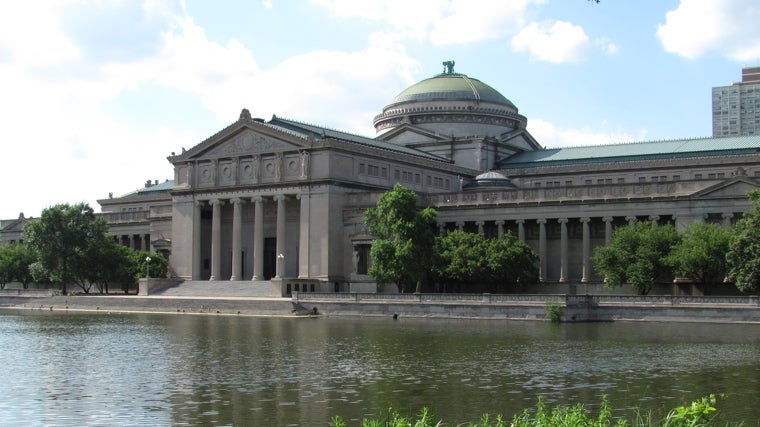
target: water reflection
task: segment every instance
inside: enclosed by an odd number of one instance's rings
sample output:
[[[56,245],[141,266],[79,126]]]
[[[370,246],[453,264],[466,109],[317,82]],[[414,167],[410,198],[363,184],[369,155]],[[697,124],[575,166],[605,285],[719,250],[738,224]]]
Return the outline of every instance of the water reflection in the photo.
[[[483,412],[513,414],[535,404],[536,396],[543,395],[550,404],[584,402],[594,406],[607,394],[620,415],[632,415],[624,409],[643,405],[646,410],[660,411],[710,393],[728,393],[719,406],[728,415],[749,420],[760,419],[754,400],[760,391],[760,325],[720,325],[629,323],[561,325],[526,322],[404,319],[264,318],[175,315],[123,315],[35,314],[0,316],[0,354],[3,358],[4,398],[0,400],[0,425],[19,423],[54,425],[326,425],[333,414],[352,419],[383,414],[390,406],[407,413],[429,404],[451,424],[478,419]]]

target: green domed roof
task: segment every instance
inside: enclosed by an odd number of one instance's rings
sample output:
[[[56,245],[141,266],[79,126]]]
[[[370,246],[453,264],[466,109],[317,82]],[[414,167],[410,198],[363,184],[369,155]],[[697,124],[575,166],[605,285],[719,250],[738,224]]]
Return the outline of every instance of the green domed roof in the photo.
[[[516,108],[510,101],[495,89],[479,80],[457,73],[442,73],[431,78],[425,79],[407,88],[394,98],[390,105],[413,101],[438,100],[470,100],[478,102],[482,101],[503,104]]]

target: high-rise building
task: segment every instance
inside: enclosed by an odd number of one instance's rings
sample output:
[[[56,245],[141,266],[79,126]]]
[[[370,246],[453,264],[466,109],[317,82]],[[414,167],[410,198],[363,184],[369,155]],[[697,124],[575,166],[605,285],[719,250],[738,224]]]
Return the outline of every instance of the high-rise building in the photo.
[[[728,86],[712,87],[713,133],[714,137],[745,135],[760,135],[760,67],[742,68],[742,81]]]

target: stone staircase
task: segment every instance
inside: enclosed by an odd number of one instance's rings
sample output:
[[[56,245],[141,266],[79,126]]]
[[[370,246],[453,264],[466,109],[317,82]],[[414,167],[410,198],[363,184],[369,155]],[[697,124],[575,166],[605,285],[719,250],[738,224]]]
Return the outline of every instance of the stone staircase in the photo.
[[[206,280],[202,281],[185,281],[173,286],[158,290],[151,293],[151,296],[165,296],[195,298],[215,297],[220,298],[270,297],[274,298],[281,297],[279,290],[279,284],[276,286],[269,281],[213,281]]]

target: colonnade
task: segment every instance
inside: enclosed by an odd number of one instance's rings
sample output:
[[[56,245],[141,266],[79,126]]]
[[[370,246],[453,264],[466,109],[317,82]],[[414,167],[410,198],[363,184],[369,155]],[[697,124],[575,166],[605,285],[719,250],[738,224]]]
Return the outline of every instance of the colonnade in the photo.
[[[243,280],[243,267],[242,250],[243,228],[242,208],[243,204],[250,200],[254,205],[253,250],[253,272],[252,281],[264,280],[264,207],[265,199],[262,195],[248,198],[236,197],[226,199],[216,198],[196,201],[194,207],[192,234],[193,253],[192,266],[192,274],[193,280],[200,280],[202,275],[201,262],[202,255],[201,238],[202,233],[201,220],[203,206],[211,205],[211,270],[209,280],[227,280],[221,277],[222,231],[222,205],[227,204],[232,204],[232,244],[231,275],[228,280],[235,281]],[[286,195],[280,194],[270,197],[277,203],[276,226],[276,250],[275,279],[281,279],[285,274],[284,254],[286,249]]]
[[[539,281],[547,281],[547,274],[549,259],[548,247],[547,226],[553,223],[559,226],[558,240],[559,256],[554,258],[559,264],[558,278],[554,277],[561,283],[576,279],[570,277],[570,238],[568,230],[568,222],[580,223],[581,236],[580,247],[581,256],[580,271],[580,283],[587,283],[593,280],[591,263],[592,251],[592,233],[591,226],[600,220],[604,223],[603,244],[600,237],[597,237],[597,245],[609,245],[612,239],[614,225],[631,225],[640,220],[648,220],[656,223],[663,221],[675,221],[676,217],[672,215],[661,217],[657,215],[641,216],[628,216],[622,217],[605,216],[593,218],[589,216],[571,218],[567,217],[552,218],[493,220],[487,221],[483,220],[469,221],[474,224],[478,233],[482,235],[486,233],[486,222],[495,225],[497,234],[499,238],[503,236],[509,223],[512,230],[516,229],[517,239],[524,243],[531,240],[539,258]],[[711,215],[704,214],[701,219],[715,221],[726,227],[731,226],[734,218],[734,213],[719,213]],[[452,223],[442,222],[438,224],[439,235],[444,235]],[[537,227],[537,237],[534,232],[532,239],[526,238],[526,230],[527,226]],[[466,221],[457,221],[452,224],[457,230],[466,231]],[[573,248],[578,248],[577,243]]]
[[[559,275],[558,282],[563,283],[569,281],[569,242],[568,223],[571,218],[566,217],[558,218],[539,218],[534,220],[518,219],[508,220],[516,226],[517,232],[517,239],[523,243],[527,243],[526,232],[526,226],[532,222],[538,227],[538,234],[537,239],[537,246],[536,251],[539,258],[539,281],[547,281],[548,249],[547,224],[554,222],[559,225]],[[592,280],[591,258],[592,248],[591,217],[572,218],[581,223],[581,274],[580,281],[585,284]],[[600,218],[604,225],[604,245],[609,244],[612,238],[614,217],[610,216],[605,216]],[[505,232],[506,220],[494,220],[498,237],[501,238]],[[479,234],[485,234],[486,221],[478,220],[475,225]],[[444,235],[447,229],[447,223],[438,223],[439,234]],[[461,231],[465,231],[465,221],[454,222],[456,228]],[[625,217],[629,224],[636,220],[636,217]],[[648,219],[656,222],[661,218],[651,215]]]

